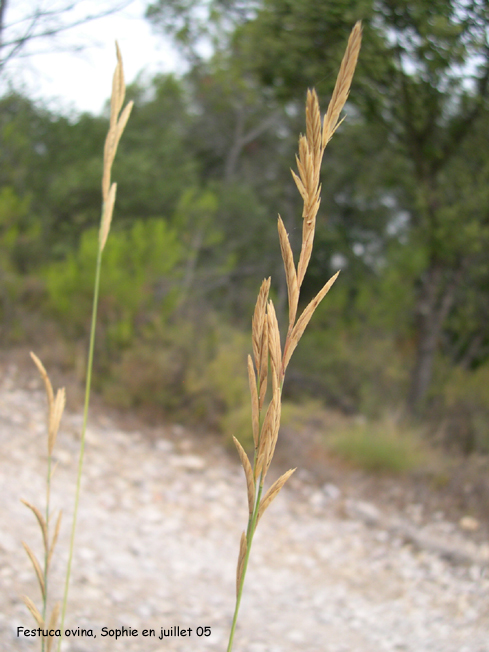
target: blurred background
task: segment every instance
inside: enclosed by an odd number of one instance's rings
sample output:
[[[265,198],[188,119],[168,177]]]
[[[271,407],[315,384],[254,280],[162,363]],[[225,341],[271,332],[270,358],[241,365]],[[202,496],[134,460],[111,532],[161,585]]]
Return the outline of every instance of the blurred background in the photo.
[[[101,199],[102,151],[108,124],[107,103],[115,61],[114,38],[119,38],[128,80],[127,98],[136,102],[112,171],[119,188],[112,230],[104,255],[96,351],[96,388],[108,405],[153,414],[250,442],[246,368],[252,310],[262,278],[272,275],[272,294],[281,325],[287,324],[287,295],[276,225],[277,213],[283,217],[297,256],[301,238],[301,201],[290,173],[300,132],[305,130],[304,103],[307,87],[315,87],[325,112],[350,30],[357,19],[364,22],[363,46],[344,121],[324,153],[322,196],[313,255],[300,298],[303,306],[337,269],[343,271],[315,315],[293,358],[284,389],[284,427],[300,428],[316,419],[326,450],[357,465],[396,472],[414,471],[445,457],[486,459],[489,452],[489,60],[489,8],[484,0],[296,0],[163,0],[152,2],[0,2],[0,344],[3,350],[34,346],[45,362],[83,379]],[[437,470],[436,484],[450,483],[450,474]]]

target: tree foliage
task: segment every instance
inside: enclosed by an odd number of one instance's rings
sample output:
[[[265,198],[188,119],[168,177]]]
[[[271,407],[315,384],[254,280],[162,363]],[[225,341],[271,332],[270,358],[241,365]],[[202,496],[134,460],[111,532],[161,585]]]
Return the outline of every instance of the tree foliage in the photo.
[[[127,255],[125,274],[109,273],[105,307],[119,325],[108,334],[121,369],[133,368],[137,349],[148,354],[160,341],[165,352],[152,364],[148,386],[153,387],[159,369],[186,381],[177,405],[212,405],[211,413],[227,408],[240,412],[234,399],[204,397],[198,379],[225,351],[219,349],[216,324],[224,318],[237,329],[245,328],[260,279],[272,272],[277,312],[285,309],[286,287],[276,236],[276,214],[281,214],[293,245],[301,237],[300,199],[289,171],[303,124],[304,89],[315,85],[325,111],[335,71],[351,25],[360,17],[364,22],[363,46],[345,121],[327,151],[322,170],[322,209],[318,217],[315,251],[303,289],[303,301],[314,295],[334,270],[343,269],[334,291],[313,322],[301,354],[295,361],[286,391],[295,396],[306,391],[346,410],[376,414],[387,406],[403,404],[420,413],[425,405],[440,419],[470,404],[463,427],[470,445],[481,447],[482,391],[470,401],[460,384],[473,385],[472,378],[485,378],[489,357],[486,323],[489,312],[489,269],[485,254],[489,241],[489,104],[488,10],[483,0],[390,1],[340,0],[319,4],[313,1],[173,0],[151,3],[148,13],[156,29],[172,32],[189,58],[188,71],[180,78],[167,74],[127,89],[136,104],[113,173],[120,186],[114,225],[114,269]],[[66,321],[76,313],[66,307],[77,282],[83,283],[89,235],[81,235],[98,221],[101,162],[106,118],[83,115],[71,120],[52,114],[13,93],[0,100],[0,244],[4,279],[36,273],[47,281],[52,310]],[[167,267],[156,264],[156,250],[131,249],[131,241],[146,230],[159,243],[155,225],[164,230],[163,256],[174,262]],[[182,332],[197,333],[203,352],[194,369]],[[3,308],[13,305],[12,289],[0,296]],[[128,313],[121,306],[125,292],[130,296]],[[164,337],[163,320],[173,334]]]

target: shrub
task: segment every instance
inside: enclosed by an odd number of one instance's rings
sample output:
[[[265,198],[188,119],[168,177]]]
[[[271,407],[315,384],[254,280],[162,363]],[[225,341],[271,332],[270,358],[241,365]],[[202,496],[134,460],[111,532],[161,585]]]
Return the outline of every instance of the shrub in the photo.
[[[357,420],[333,433],[325,439],[326,446],[335,453],[344,459],[370,471],[381,472],[403,473],[414,469],[423,463],[425,459],[418,434],[402,428],[391,419],[371,422]]]

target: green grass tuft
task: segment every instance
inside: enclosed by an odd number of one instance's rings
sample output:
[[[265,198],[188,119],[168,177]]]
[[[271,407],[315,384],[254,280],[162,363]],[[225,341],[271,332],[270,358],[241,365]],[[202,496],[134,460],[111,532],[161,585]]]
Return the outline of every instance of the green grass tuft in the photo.
[[[395,423],[384,422],[373,422],[357,423],[343,428],[327,438],[326,443],[327,448],[344,459],[369,471],[378,472],[405,473],[420,467],[425,461],[425,454],[421,446],[419,438],[416,433],[403,431]]]

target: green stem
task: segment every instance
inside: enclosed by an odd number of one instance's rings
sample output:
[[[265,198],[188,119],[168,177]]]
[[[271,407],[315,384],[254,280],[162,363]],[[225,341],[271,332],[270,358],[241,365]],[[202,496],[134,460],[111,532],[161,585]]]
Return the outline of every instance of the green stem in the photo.
[[[244,583],[253,537],[256,529],[258,513],[263,487],[264,477],[260,473],[258,492],[254,506],[253,512],[249,519],[247,531],[247,550],[244,562],[240,585],[238,588],[235,608],[230,635],[227,652],[231,652],[233,643],[234,636]],[[255,469],[257,460],[257,452],[259,445],[259,441],[257,446],[254,452],[253,473]],[[259,424],[259,432],[261,432],[262,421],[260,413]],[[282,378],[280,389],[280,393],[282,393],[284,379]],[[259,382],[258,384],[258,393],[259,391]]]
[[[258,510],[260,503],[263,486],[260,482],[257,498],[252,516],[251,516],[248,524],[247,537],[247,547],[240,584],[238,588],[236,602],[227,650],[227,652],[231,652],[232,649],[234,636],[240,605],[247,568],[254,534],[256,529]]]
[[[75,535],[80,493],[83,464],[87,423],[89,406],[91,382],[94,348],[98,301],[101,270],[102,251],[99,244],[98,250],[92,313],[86,383],[83,423],[82,428],[77,478],[75,499],[68,560],[61,619],[61,635],[58,645],[58,652],[60,652],[64,629],[64,624],[67,604]]]
[[[50,497],[51,475],[52,456],[48,453],[48,463],[46,489],[46,510],[45,514],[46,532],[46,537],[44,559],[44,584],[43,607],[42,615],[44,623],[46,623],[47,606],[48,598],[48,574],[49,544]],[[42,647],[41,645],[42,652],[45,652],[45,638],[42,636]]]

